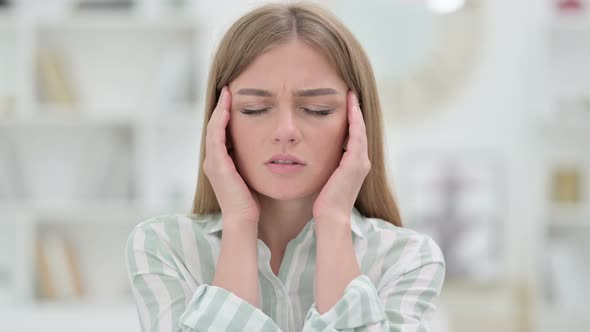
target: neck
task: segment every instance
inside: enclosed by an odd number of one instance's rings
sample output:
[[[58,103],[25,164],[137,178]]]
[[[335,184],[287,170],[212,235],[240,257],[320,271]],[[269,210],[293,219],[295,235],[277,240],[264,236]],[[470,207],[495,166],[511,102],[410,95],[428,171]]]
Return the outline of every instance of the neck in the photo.
[[[318,194],[317,193],[310,196],[294,200],[278,200],[259,194],[260,210],[260,217],[258,225],[258,229],[259,237],[272,251],[276,250],[282,252],[290,241],[296,237],[313,217],[313,205]]]

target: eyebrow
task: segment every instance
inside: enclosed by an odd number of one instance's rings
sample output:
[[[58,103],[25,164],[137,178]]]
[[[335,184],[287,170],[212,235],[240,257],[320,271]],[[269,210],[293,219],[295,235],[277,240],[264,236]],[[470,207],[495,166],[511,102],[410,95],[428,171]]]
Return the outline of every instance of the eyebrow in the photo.
[[[339,92],[331,88],[318,88],[316,89],[310,89],[298,90],[293,93],[294,96],[303,97],[311,97],[327,95],[337,95]],[[262,97],[274,97],[275,95],[274,93],[268,90],[249,88],[244,88],[237,91],[237,94],[242,95],[246,95]]]

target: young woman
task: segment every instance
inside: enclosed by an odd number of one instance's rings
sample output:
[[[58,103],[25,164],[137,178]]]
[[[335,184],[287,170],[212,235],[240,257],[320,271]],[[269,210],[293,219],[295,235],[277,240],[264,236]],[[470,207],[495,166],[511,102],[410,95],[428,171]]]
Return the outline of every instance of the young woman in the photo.
[[[137,225],[127,241],[127,261],[130,279],[143,331],[429,331],[428,320],[435,310],[433,302],[439,295],[444,280],[445,264],[440,250],[430,237],[403,228],[397,208],[388,184],[384,164],[381,110],[372,69],[362,47],[348,30],[328,11],[311,4],[269,4],[251,11],[236,21],[221,40],[210,69],[198,181],[192,214],[158,216]]]

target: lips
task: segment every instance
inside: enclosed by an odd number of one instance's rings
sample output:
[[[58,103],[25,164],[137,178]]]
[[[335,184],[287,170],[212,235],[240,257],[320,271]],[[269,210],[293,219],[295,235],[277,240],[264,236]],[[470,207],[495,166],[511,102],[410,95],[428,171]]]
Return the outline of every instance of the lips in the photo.
[[[266,166],[270,172],[280,175],[293,175],[297,174],[304,169],[305,166],[301,164],[293,164],[275,163],[271,162],[266,164]]]
[[[266,161],[266,164],[288,165],[296,164],[297,165],[306,165],[305,162],[294,156],[289,154],[276,154]],[[291,162],[292,164],[288,163]]]

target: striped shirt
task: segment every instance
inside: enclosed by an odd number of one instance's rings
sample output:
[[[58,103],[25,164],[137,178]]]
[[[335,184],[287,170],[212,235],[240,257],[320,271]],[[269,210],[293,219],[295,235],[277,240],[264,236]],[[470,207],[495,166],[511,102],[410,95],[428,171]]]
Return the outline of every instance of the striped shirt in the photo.
[[[299,234],[289,242],[284,253],[282,267],[277,276],[272,272],[270,264],[270,250],[262,240],[258,240],[259,308],[223,288],[212,285],[221,244],[222,219],[220,214],[208,215],[205,219],[192,215],[173,214],[157,216],[135,226],[128,239],[126,248],[128,273],[141,325],[143,331],[341,331],[431,331],[428,322],[435,310],[435,301],[440,294],[445,274],[445,263],[441,250],[431,237],[408,229],[397,227],[381,219],[363,217],[355,207],[351,215],[352,239],[361,274],[347,285],[343,295],[330,310],[320,315],[315,304],[315,255],[316,249],[314,219],[310,220]]]

